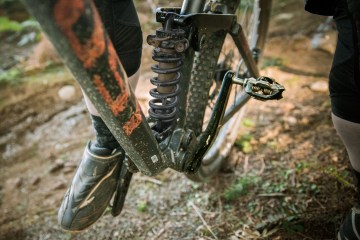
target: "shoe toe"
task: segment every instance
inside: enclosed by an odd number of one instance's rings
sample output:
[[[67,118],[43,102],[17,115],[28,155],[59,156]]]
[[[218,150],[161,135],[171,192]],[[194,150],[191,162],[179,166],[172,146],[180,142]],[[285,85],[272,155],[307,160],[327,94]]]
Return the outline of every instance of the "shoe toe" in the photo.
[[[86,229],[100,218],[108,206],[117,185],[119,171],[121,164],[119,161],[121,155],[117,154],[106,158],[97,157],[85,151],[84,156],[70,187],[67,191],[58,212],[58,221],[62,228],[69,231],[80,231]]]

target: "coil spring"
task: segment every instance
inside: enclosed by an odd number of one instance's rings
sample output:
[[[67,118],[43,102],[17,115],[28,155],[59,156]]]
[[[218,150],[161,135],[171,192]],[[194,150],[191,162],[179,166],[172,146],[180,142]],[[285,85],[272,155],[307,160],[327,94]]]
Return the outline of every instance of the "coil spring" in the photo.
[[[169,48],[160,47],[153,50],[153,60],[154,60],[160,63],[151,67],[154,72],[159,76],[151,78],[150,82],[157,87],[150,90],[150,94],[154,99],[149,100],[149,114],[152,119],[156,120],[156,130],[160,132],[170,126],[175,119],[177,114],[177,108],[179,89],[179,83],[181,79],[181,74],[180,70],[183,63],[182,58],[182,54],[178,53],[173,49]]]

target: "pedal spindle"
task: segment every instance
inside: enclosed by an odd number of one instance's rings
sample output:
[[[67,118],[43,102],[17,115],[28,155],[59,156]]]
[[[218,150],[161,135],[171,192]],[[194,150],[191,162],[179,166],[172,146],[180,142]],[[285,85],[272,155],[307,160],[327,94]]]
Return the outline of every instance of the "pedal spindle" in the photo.
[[[154,130],[160,133],[172,125],[177,116],[178,95],[180,90],[179,83],[182,77],[180,70],[183,64],[183,52],[188,48],[189,44],[188,40],[185,37],[185,31],[181,29],[172,29],[174,15],[170,15],[170,16],[165,23],[163,28],[157,30],[155,35],[149,35],[147,38],[147,43],[155,47],[152,58],[159,63],[154,65],[151,68],[158,76],[151,78],[150,82],[157,87],[150,90],[150,95],[154,98],[149,101],[150,110],[149,108],[149,114],[152,119],[156,121],[156,124]]]

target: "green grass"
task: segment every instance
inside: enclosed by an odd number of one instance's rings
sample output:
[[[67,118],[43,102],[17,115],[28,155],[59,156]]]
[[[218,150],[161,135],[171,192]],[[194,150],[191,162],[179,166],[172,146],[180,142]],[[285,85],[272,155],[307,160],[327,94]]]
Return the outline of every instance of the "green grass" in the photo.
[[[247,153],[248,153],[252,152],[253,148],[251,144],[251,139],[252,141],[253,137],[251,134],[243,134],[242,136],[235,141],[235,146],[239,148],[242,152]]]
[[[261,68],[263,69],[269,67],[280,67],[284,66],[284,60],[281,58],[268,57],[264,57],[262,61],[262,65]]]
[[[10,20],[9,18],[5,17],[0,17],[0,32],[11,31],[16,31],[14,32],[21,31],[22,29],[22,27],[20,23],[16,21]]]
[[[147,202],[143,201],[139,201],[137,204],[137,207],[136,208],[138,212],[146,212],[148,208],[148,206]]]
[[[244,118],[242,122],[243,126],[245,127],[252,128],[256,126],[256,125],[255,121],[249,118]]]
[[[66,70],[63,65],[57,65],[50,65],[43,69],[38,70],[30,72],[25,72],[18,68],[14,67],[6,71],[0,70],[0,86],[16,86],[23,83],[48,83],[63,82],[63,81],[67,82],[73,78],[70,72]]]
[[[231,186],[226,189],[223,195],[224,199],[229,202],[236,200],[242,196],[243,196],[247,195],[251,188],[252,188],[257,185],[257,184],[260,180],[260,177],[251,175],[247,175],[243,177],[242,177],[233,183]]]
[[[12,68],[6,71],[0,70],[0,85],[5,85],[9,84],[11,85],[15,85],[21,82],[22,72],[20,69],[16,68]]]
[[[0,19],[0,32],[18,32],[31,29],[34,30],[39,30],[39,25],[37,21],[31,18],[22,22],[18,22],[10,19],[7,17],[1,16]]]
[[[351,176],[350,176],[349,172],[345,171],[340,172],[336,169],[334,167],[330,166],[323,171],[325,174],[335,178],[335,179],[346,187],[350,187],[354,188],[354,185],[350,182],[352,182]]]

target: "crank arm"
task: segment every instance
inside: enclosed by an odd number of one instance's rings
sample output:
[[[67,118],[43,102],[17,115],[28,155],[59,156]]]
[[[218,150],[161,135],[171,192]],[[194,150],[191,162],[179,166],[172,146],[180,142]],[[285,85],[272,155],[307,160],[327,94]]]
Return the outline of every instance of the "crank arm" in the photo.
[[[282,93],[285,89],[284,87],[270,78],[266,77],[259,77],[258,79],[252,78],[247,78],[243,79],[237,78],[233,72],[229,71],[224,76],[221,88],[208,125],[203,133],[199,136],[197,145],[195,149],[194,157],[184,159],[186,162],[184,172],[192,173],[197,171],[201,164],[202,159],[208,149],[211,145],[217,134],[223,124],[225,110],[225,106],[227,105],[232,84],[237,84],[242,85],[248,94],[256,99],[263,100],[282,99]]]
[[[185,172],[189,173],[193,173],[197,171],[201,164],[203,157],[213,142],[218,133],[220,129],[222,120],[224,116],[225,110],[231,90],[232,82],[230,75],[232,76],[234,74],[231,72],[226,72],[218,97],[216,101],[211,115],[210,120],[205,130],[198,138],[197,144],[194,149],[194,154],[189,158],[184,159],[185,161]]]
[[[128,166],[125,165],[127,164],[123,164],[120,170],[118,178],[118,181],[114,196],[111,211],[112,216],[118,216],[121,212],[123,208],[126,197],[132,177],[133,173],[129,171]]]

